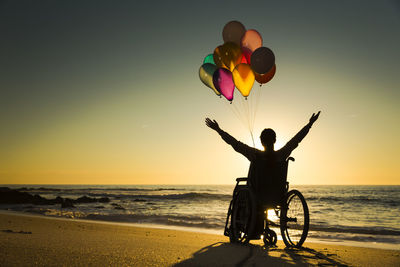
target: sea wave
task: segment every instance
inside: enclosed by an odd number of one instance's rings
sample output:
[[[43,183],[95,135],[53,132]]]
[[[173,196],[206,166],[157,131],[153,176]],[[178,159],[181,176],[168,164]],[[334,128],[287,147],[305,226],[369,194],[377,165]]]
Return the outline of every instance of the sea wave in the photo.
[[[77,188],[71,188],[49,187],[14,187],[12,188],[21,191],[32,191],[53,192],[64,192],[62,191],[69,192],[74,191],[78,192],[87,191],[123,191],[131,192],[139,191],[148,192],[155,191],[153,192],[162,191],[185,191],[191,189],[176,187],[157,187],[153,188],[131,187],[126,188],[124,187],[110,187],[99,187]],[[200,188],[196,191],[203,191],[208,192],[219,191],[216,189]]]
[[[165,225],[170,225],[191,227],[213,229],[222,229],[223,225],[222,222],[213,222],[197,216],[185,216],[163,215],[142,215],[144,214],[136,215],[114,215],[94,214],[90,214],[83,218],[87,219],[109,221],[123,222],[140,223],[147,223]]]
[[[379,227],[368,227],[346,226],[330,226],[315,224],[311,224],[310,226],[310,230],[315,231],[331,232],[340,233],[364,234],[373,235],[387,235],[400,236],[400,231],[389,228]]]
[[[218,200],[229,201],[232,197],[231,195],[225,194],[200,193],[196,192],[187,192],[189,193],[171,194],[124,194],[102,193],[90,193],[87,195],[94,197],[106,197],[118,199],[124,198],[131,199],[154,200]]]
[[[345,203],[351,203],[370,204],[374,204],[385,205],[395,207],[400,205],[400,200],[398,197],[394,198],[393,197],[389,198],[379,197],[356,196],[355,196],[308,196],[305,200],[312,202]]]
[[[205,228],[223,229],[225,225],[225,221],[226,217],[213,216],[213,217],[193,215],[187,215],[161,214],[163,215],[138,213],[136,214],[110,214],[90,213],[88,214],[80,213],[80,218],[109,221],[121,222],[144,223],[149,223],[165,225],[170,225],[194,227]],[[335,226],[329,226],[321,224],[310,224],[309,230],[315,233],[324,233],[324,235],[329,235],[326,233],[337,234],[372,235],[373,236],[389,236],[396,237],[400,244],[400,231],[386,227],[372,227],[350,226],[343,226],[339,225]],[[58,210],[48,209],[43,209],[43,214],[48,215],[55,215]],[[60,212],[58,215],[63,216]]]

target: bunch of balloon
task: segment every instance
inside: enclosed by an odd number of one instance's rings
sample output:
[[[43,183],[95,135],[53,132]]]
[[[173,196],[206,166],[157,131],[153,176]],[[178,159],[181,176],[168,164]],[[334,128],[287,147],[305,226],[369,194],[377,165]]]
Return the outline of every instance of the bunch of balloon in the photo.
[[[263,40],[259,32],[253,29],[247,30],[242,23],[235,21],[230,21],[223,28],[222,35],[224,43],[214,49],[214,53],[208,55],[204,58],[203,63],[199,70],[199,75],[200,79],[205,85],[213,90],[216,95],[225,97],[230,103],[231,109],[238,118],[249,130],[254,143],[253,133],[254,123],[259,102],[261,92],[260,88],[250,96],[250,92],[254,91],[253,86],[256,80],[261,85],[267,83],[274,77],[276,70],[274,54],[271,49],[262,46]],[[234,102],[235,86],[243,97],[236,97]]]

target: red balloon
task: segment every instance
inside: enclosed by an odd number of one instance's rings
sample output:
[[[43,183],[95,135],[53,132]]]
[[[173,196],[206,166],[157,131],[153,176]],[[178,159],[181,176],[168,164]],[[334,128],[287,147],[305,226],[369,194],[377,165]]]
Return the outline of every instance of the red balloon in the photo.
[[[242,59],[241,63],[245,63],[250,65],[251,60],[251,56],[252,52],[251,50],[245,47],[240,48],[242,49]]]
[[[276,65],[274,65],[271,70],[267,72],[268,73],[262,75],[257,73],[255,73],[255,80],[261,84],[264,84],[270,81],[274,76],[276,72]]]

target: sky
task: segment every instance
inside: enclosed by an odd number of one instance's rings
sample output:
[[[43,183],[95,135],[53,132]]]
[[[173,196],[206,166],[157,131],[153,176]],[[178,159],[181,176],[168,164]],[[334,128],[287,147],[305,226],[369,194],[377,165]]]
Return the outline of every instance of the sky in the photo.
[[[217,119],[221,128],[241,141],[252,145],[249,131],[238,119],[227,101],[218,97],[198,79],[198,71],[204,57],[222,43],[222,29],[227,22],[238,19],[248,29],[256,29],[263,37],[263,45],[275,52],[277,70],[275,78],[260,88],[255,84],[252,92],[259,102],[253,132],[259,148],[258,136],[264,128],[273,128],[277,134],[276,148],[281,147],[306,124],[312,113],[322,110],[320,117],[292,155],[297,160],[290,164],[288,179],[291,184],[400,184],[399,160],[400,136],[400,33],[400,5],[397,1],[208,1],[0,1],[0,184],[233,184],[236,177],[246,176],[249,164],[246,158],[237,153],[203,123],[206,117]],[[235,93],[234,104],[238,103],[240,96]]]

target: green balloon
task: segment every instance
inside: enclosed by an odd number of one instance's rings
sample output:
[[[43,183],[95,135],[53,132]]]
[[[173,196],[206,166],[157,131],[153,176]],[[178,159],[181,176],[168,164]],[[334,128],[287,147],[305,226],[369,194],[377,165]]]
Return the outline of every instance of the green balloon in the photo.
[[[204,59],[203,64],[207,63],[214,64],[215,66],[214,57],[213,59],[213,54],[211,54],[207,55]]]

